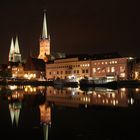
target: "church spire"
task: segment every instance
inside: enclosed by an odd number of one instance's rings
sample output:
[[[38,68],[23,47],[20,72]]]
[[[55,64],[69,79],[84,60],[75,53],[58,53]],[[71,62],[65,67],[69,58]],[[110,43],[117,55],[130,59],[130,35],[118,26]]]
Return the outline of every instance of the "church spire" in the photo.
[[[12,37],[11,42],[9,54],[9,61],[13,61],[14,51],[14,42]]]
[[[46,11],[44,9],[44,15],[43,24],[42,37],[43,38],[48,38],[47,35],[47,26],[46,15]]]
[[[15,53],[21,54],[20,53],[18,40],[18,37],[16,37],[15,46]]]
[[[13,37],[11,40],[10,50],[9,55],[13,54],[14,52],[14,46]]]

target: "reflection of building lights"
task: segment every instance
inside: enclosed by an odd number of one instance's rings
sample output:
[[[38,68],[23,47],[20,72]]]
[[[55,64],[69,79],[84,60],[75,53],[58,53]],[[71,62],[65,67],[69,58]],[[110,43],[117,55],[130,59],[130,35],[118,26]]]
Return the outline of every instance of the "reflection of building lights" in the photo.
[[[98,98],[101,98],[101,96],[102,95],[98,94]]]
[[[115,93],[112,93],[112,98],[115,98]]]
[[[30,93],[35,92],[36,92],[36,87],[27,86],[26,85],[24,89],[26,93],[27,92],[32,92]]]
[[[134,89],[137,91],[135,92],[139,92],[139,88]]]
[[[113,101],[113,105],[115,106],[116,105],[116,101],[114,99]]]
[[[126,88],[121,88],[121,91],[125,92],[126,90]]]
[[[8,87],[12,90],[18,89],[17,88],[17,86],[16,85],[12,85]]]
[[[51,122],[51,108],[49,107],[45,104],[39,106],[40,110],[40,114],[41,122],[46,124],[50,124]]]
[[[108,99],[106,99],[106,103],[108,104]]]
[[[131,106],[134,102],[134,99],[132,97],[130,100],[130,101]]]

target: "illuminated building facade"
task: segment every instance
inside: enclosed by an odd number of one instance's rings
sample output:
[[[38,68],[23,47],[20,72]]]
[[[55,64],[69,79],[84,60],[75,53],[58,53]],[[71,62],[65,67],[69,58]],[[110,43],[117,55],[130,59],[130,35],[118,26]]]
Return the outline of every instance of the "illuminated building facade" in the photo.
[[[118,79],[130,79],[131,77],[131,73],[132,69],[131,66],[131,62],[134,60],[131,58],[126,57],[120,58],[115,58],[103,59],[95,60],[85,59],[81,60],[77,57],[75,58],[68,58],[55,60],[53,63],[50,63],[46,64],[46,78],[49,79],[53,79],[60,78],[62,79],[71,78],[75,79],[74,78],[78,80],[85,77],[99,78],[103,78],[103,77],[107,78]]]
[[[13,38],[11,39],[11,43],[9,55],[9,62],[21,62],[21,55],[19,47],[18,37],[16,37],[15,46],[14,43]]]
[[[138,58],[136,58],[134,63],[133,72],[132,77],[133,75],[133,79],[138,80],[140,80],[140,59]]]
[[[43,61],[48,61],[48,57],[50,56],[50,36],[48,36],[47,27],[46,14],[44,11],[43,29],[42,34],[42,35],[40,39],[40,47],[39,54],[38,58],[41,59],[45,60]]]
[[[24,66],[23,68],[22,64],[17,65],[19,66],[14,66],[11,68],[12,72],[12,77],[15,78],[23,78],[24,76]]]

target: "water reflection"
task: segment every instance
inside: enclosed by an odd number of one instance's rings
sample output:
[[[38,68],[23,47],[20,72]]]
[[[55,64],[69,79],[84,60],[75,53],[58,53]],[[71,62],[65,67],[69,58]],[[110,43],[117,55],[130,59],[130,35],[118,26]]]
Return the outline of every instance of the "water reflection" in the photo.
[[[41,136],[43,132],[44,138],[44,140],[47,140],[48,138],[48,132],[51,125],[51,109],[47,101],[46,100],[46,87],[38,86],[40,87],[22,86],[1,86],[0,89],[0,99],[3,108],[1,108],[0,114],[4,114],[0,116],[0,124],[3,124],[4,127],[3,128],[4,131],[10,130],[9,131],[9,135],[10,134],[14,135],[12,134],[16,133],[16,137],[19,135],[24,135],[24,137],[27,136],[25,139],[36,137],[32,135],[33,131],[37,131],[38,129],[38,133],[40,133],[36,138],[38,137],[42,139]],[[11,120],[11,124],[10,125],[9,121],[5,121],[5,123],[3,123],[2,118],[4,121],[6,117],[6,120]],[[26,135],[26,133],[30,133],[26,131],[29,130],[31,131],[31,135]],[[5,116],[4,120],[1,116]],[[9,114],[9,116],[7,116],[7,113]],[[5,111],[7,112],[6,114],[5,115]],[[4,130],[4,129],[5,128],[7,130]],[[9,127],[12,126],[11,128]],[[8,107],[8,111],[7,109]],[[25,132],[25,136],[24,134]]]
[[[111,89],[96,87],[98,88],[90,89],[85,91],[78,88],[74,88],[58,89],[51,87],[47,87],[47,101],[53,102],[54,104],[59,105],[69,106],[73,106],[77,107],[81,105],[85,105],[85,107],[96,105],[105,106],[115,106],[126,107],[130,104],[129,103],[133,104],[134,102],[130,101],[133,99],[129,99],[128,92],[128,90],[124,88],[119,89],[115,90]]]
[[[9,131],[14,128],[22,129],[24,133],[22,134],[27,134],[26,129],[32,131],[38,131],[38,140],[41,139],[47,140],[49,137],[49,132],[52,126],[52,115],[53,117],[52,111],[53,107],[58,106],[62,106],[66,108],[71,108],[78,109],[82,107],[86,108],[86,110],[90,109],[94,110],[94,106],[118,108],[116,107],[123,108],[128,108],[134,106],[134,105],[139,103],[140,99],[140,90],[139,88],[129,89],[125,88],[115,89],[99,88],[101,87],[95,88],[84,89],[76,88],[59,88],[39,86],[38,87],[26,86],[1,86],[0,89],[0,107],[1,105],[0,113],[4,115],[0,116],[0,124],[2,124],[9,127],[10,125],[7,120],[10,120],[11,126],[12,126]],[[9,112],[9,119],[6,113],[4,112]],[[36,137],[34,136],[30,136],[30,139]],[[1,120],[1,116],[3,116],[6,118],[2,119]],[[3,119],[5,122],[3,124]],[[19,129],[18,132],[19,134]]]

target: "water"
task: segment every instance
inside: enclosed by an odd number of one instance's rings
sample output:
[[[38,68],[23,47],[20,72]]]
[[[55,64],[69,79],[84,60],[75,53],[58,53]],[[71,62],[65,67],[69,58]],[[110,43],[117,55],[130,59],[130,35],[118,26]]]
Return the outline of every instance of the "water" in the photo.
[[[27,86],[1,86],[0,89],[0,137],[5,139],[32,140],[30,139],[39,140],[56,140],[60,139],[85,140],[113,140],[138,139],[140,138],[139,132],[140,120],[140,88],[123,88],[114,90],[114,89],[99,88],[88,89],[90,88],[85,89],[75,88],[45,87],[41,86],[37,87]]]

